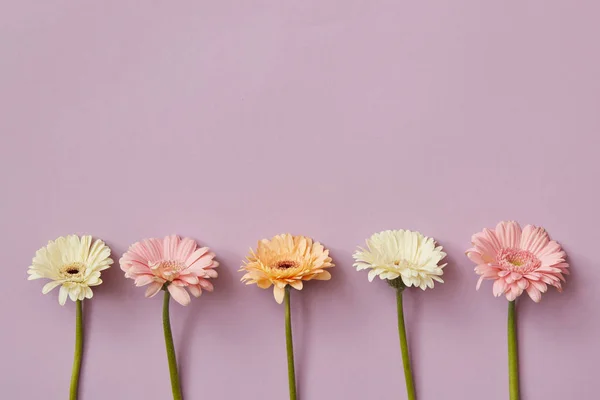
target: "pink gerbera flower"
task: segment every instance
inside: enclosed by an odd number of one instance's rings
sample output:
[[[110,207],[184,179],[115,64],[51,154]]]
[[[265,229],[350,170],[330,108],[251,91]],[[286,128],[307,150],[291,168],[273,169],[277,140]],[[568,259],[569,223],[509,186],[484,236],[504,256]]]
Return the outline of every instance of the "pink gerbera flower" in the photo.
[[[187,238],[180,239],[176,234],[160,239],[147,239],[133,244],[120,260],[121,269],[125,272],[125,277],[135,279],[135,286],[142,286],[149,285],[145,293],[146,297],[151,297],[157,294],[165,285],[174,300],[183,305],[190,304],[190,297],[185,288],[196,297],[200,297],[202,289],[212,292],[213,286],[207,279],[216,278],[218,274],[214,269],[218,266],[218,262],[214,261],[215,254],[209,251],[208,247],[198,248],[197,244],[193,239]]]
[[[498,297],[504,294],[509,301],[513,301],[525,291],[534,302],[539,302],[548,285],[554,286],[561,292],[561,281],[565,281],[564,275],[568,274],[569,265],[565,261],[566,254],[557,242],[551,241],[547,233],[543,228],[528,225],[522,230],[517,222],[512,221],[499,223],[494,230],[485,229],[481,232],[473,235],[472,240],[473,247],[466,252],[467,256],[476,263],[475,272],[481,276],[477,284],[477,290],[484,279],[494,280],[493,289],[494,296]]]

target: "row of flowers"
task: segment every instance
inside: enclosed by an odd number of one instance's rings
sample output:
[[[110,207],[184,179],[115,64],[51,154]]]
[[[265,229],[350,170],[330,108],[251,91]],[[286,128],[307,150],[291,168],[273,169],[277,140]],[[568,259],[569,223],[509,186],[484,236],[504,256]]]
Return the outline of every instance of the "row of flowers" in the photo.
[[[551,285],[561,291],[569,266],[565,261],[566,255],[559,244],[551,239],[543,228],[527,225],[522,230],[517,222],[500,222],[495,229],[486,229],[472,236],[472,246],[465,253],[476,264],[475,271],[479,276],[478,290],[483,280],[493,280],[493,295],[506,297],[509,302],[508,316],[509,372],[509,391],[511,400],[519,399],[519,392],[515,300],[525,292],[536,303]],[[169,306],[171,298],[182,305],[189,305],[192,296],[199,298],[203,291],[213,292],[211,280],[218,277],[216,255],[207,247],[199,247],[195,240],[172,235],[161,239],[147,239],[133,244],[119,261],[126,278],[132,278],[137,287],[146,286],[145,297],[151,297],[164,290],[163,323],[174,400],[183,399],[170,324]],[[412,400],[416,399],[406,334],[402,300],[405,289],[413,287],[423,289],[433,288],[435,282],[442,283],[445,253],[435,240],[412,230],[388,230],[373,235],[366,240],[366,247],[358,249],[353,256],[356,270],[368,270],[368,280],[373,281],[377,276],[396,291],[399,334],[408,398]],[[328,250],[321,244],[307,237],[283,234],[259,241],[256,249],[252,249],[241,267],[242,281],[266,289],[272,286],[275,299],[279,304],[284,303],[290,396],[290,400],[297,400],[290,305],[291,289],[301,290],[306,281],[332,279],[328,269],[334,266]],[[42,278],[51,279],[41,290],[45,294],[59,286],[59,303],[63,306],[68,298],[76,302],[76,349],[70,389],[70,400],[77,399],[80,366],[83,343],[83,300],[93,298],[92,288],[102,283],[101,272],[113,264],[109,247],[101,240],[92,240],[91,236],[68,235],[49,242],[47,246],[38,250],[28,271],[30,280]]]

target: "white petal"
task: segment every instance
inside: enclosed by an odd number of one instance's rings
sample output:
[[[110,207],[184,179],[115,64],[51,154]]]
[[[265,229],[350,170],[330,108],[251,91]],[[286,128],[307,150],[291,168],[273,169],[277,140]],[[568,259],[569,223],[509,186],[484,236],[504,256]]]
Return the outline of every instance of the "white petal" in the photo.
[[[64,285],[60,287],[59,296],[58,300],[60,305],[64,305],[66,302],[69,292],[69,291]]]
[[[46,283],[42,289],[42,293],[45,294],[49,293],[52,290],[63,283],[62,281],[51,281],[47,283]]]
[[[377,270],[375,269],[371,269],[368,274],[368,278],[369,282],[372,282],[375,277],[379,274]]]

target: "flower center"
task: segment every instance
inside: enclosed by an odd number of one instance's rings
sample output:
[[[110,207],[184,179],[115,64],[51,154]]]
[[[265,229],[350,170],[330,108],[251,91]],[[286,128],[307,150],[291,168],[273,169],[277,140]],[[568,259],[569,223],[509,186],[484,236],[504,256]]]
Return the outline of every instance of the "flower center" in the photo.
[[[501,267],[508,270],[522,272],[528,272],[536,269],[541,266],[541,261],[530,252],[526,250],[516,249],[502,249],[498,255],[498,262]]]
[[[275,266],[276,269],[281,269],[285,270],[291,268],[297,267],[297,262],[293,261],[279,261]]]
[[[82,263],[76,262],[65,265],[61,269],[61,273],[64,275],[68,278],[75,278],[81,274],[85,268],[85,265]]]
[[[151,270],[155,273],[155,275],[159,276],[166,280],[171,281],[175,279],[179,274],[179,272],[185,269],[185,265],[179,261],[167,260],[163,260],[150,265]]]

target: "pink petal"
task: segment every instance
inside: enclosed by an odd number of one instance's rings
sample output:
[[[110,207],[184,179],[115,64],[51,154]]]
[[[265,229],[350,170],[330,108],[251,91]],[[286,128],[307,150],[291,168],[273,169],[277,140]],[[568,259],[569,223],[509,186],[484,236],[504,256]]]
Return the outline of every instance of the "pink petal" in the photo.
[[[513,248],[515,249],[519,247],[521,236],[521,228],[517,222],[513,221],[504,221],[499,223],[496,227],[495,232],[498,238],[502,248]]]
[[[484,278],[482,275],[478,280],[476,287],[476,290],[479,290],[482,283],[484,279]]]
[[[127,270],[127,271],[130,275],[139,274],[152,274],[152,272],[150,268],[146,265],[140,263],[136,261],[131,261]]]
[[[524,275],[524,277],[531,281],[536,281],[540,280],[540,274],[533,272],[532,273],[528,273]]]
[[[481,275],[486,278],[496,278],[498,275],[499,269],[498,267],[494,265],[483,264],[481,265],[477,265],[475,268],[475,272]]]
[[[523,230],[520,243],[520,248],[529,251],[535,255],[539,257],[538,254],[548,243],[549,241],[548,235],[544,229],[536,227],[532,225],[527,225]]]
[[[203,269],[209,266],[213,263],[214,253],[209,252],[204,255],[191,264],[188,264],[187,267],[189,269],[196,270]]]
[[[556,268],[557,268],[561,269],[562,273],[568,275],[569,273],[569,268],[570,268],[568,263],[560,263],[553,266]]]
[[[557,289],[557,290],[560,294],[562,291],[562,287],[560,283],[559,283],[555,285],[554,285]]]
[[[533,286],[542,293],[545,293],[547,290],[547,286],[545,283],[537,281],[530,281],[530,286]]]
[[[196,275],[189,274],[187,275],[180,275],[178,279],[188,284],[194,285],[199,283],[198,277],[194,276]]]
[[[171,284],[168,286],[168,290],[171,295],[175,301],[184,306],[188,305],[189,304],[191,300],[189,294],[184,288]]]
[[[506,291],[507,285],[506,281],[503,279],[498,279],[494,281],[493,288],[493,292],[494,296],[498,297],[504,293]]]
[[[522,294],[523,290],[519,288],[517,284],[515,283],[511,285],[510,285],[506,292],[506,297],[509,301],[513,301],[514,300]]]
[[[136,278],[135,279],[135,286],[139,286],[138,287],[146,285],[150,283],[154,282],[154,275],[141,275]]]
[[[541,276],[541,281],[549,285],[555,286],[556,283],[559,282],[559,279],[553,276],[548,274],[545,274]]]
[[[197,298],[201,296],[202,292],[200,285],[192,285],[188,286],[188,289],[193,296]]]
[[[194,251],[188,258],[185,262],[186,265],[190,266],[193,264],[201,257],[209,251],[209,247],[203,247]]]
[[[541,259],[541,258],[546,257],[555,253],[560,253],[560,255],[564,258],[566,255],[559,244],[555,241],[549,241],[546,245],[541,248],[536,255],[537,257]]]
[[[563,263],[566,257],[566,253],[560,249],[557,251],[548,251],[542,250],[543,255],[539,255],[538,257],[542,264],[542,266],[549,266],[557,264]]]
[[[171,235],[163,238],[163,254],[165,259],[170,260],[176,260],[177,252],[180,240],[179,236],[175,235]]]
[[[213,260],[213,262],[209,265],[203,268],[206,270],[207,269],[212,269],[216,268],[220,265],[219,262]]]
[[[189,238],[183,238],[180,243],[177,252],[176,259],[181,261],[185,263],[193,253],[197,247],[197,243],[193,239]]]
[[[152,264],[160,261],[164,259],[163,251],[162,240],[154,238],[150,238],[152,239],[147,239],[143,241],[143,247],[146,251],[147,255],[148,264]]]
[[[203,277],[213,278],[217,278],[218,277],[218,273],[212,269],[206,269],[204,270],[200,270],[204,272],[199,274],[199,275]]]
[[[468,258],[476,264],[486,264],[486,263],[483,259],[480,253],[479,253],[473,248],[468,250],[467,250],[466,254]]]
[[[212,292],[214,289],[214,287],[212,283],[205,279],[201,278],[199,280],[199,284],[201,288],[209,292]]]
[[[515,281],[517,281],[521,279],[522,279],[523,275],[521,273],[513,272],[511,274],[511,278]]]
[[[510,286],[511,293],[512,291],[516,296],[517,297],[521,295],[523,291],[518,285],[514,284]]]
[[[501,248],[498,240],[493,232],[488,229],[484,229],[484,231],[480,233],[475,234],[472,238],[472,242],[475,247],[476,251],[480,253],[483,260],[487,263],[495,261],[497,254]]]
[[[525,279],[520,279],[520,280],[516,282],[517,286],[521,289],[524,290],[528,288],[529,284],[527,280]]]
[[[527,289],[527,292],[529,296],[534,302],[539,303],[541,299],[541,293],[534,285],[530,285]]]
[[[145,297],[152,297],[158,293],[161,289],[163,285],[164,284],[159,282],[155,282],[151,284],[150,284],[146,290],[145,295]]]

